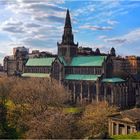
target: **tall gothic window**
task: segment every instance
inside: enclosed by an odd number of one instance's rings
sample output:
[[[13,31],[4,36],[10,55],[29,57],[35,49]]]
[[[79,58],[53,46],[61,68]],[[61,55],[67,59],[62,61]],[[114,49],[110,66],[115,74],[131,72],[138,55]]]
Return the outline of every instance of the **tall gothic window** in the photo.
[[[60,67],[58,63],[56,63],[58,62],[54,63],[53,70],[52,74],[53,72],[53,77],[58,80],[59,80]]]
[[[83,97],[88,97],[88,84],[85,82],[83,82],[82,85],[83,89],[82,94]]]
[[[94,84],[90,85],[89,91],[90,89],[90,95],[93,100],[96,100],[96,86],[97,85]]]

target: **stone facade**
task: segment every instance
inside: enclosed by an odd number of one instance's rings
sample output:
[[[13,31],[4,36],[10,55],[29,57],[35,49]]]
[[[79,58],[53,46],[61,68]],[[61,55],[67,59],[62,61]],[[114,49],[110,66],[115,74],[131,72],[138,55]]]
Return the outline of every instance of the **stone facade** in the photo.
[[[117,57],[112,57],[113,67],[114,65],[113,73],[115,74],[119,74],[117,73],[121,74],[125,75],[123,74],[128,74],[128,73],[133,75],[138,74],[140,74],[140,57],[132,56],[127,56],[124,58],[123,58],[119,56]]]
[[[31,54],[24,53],[27,51],[15,51],[14,55],[12,56],[5,57],[4,62],[4,68],[8,75],[13,75],[19,73],[29,77],[30,75],[42,77],[45,74],[49,75],[52,78],[56,79],[59,83],[64,85],[69,92],[71,92],[71,98],[73,103],[81,103],[105,101],[112,105],[115,105],[123,109],[140,104],[138,99],[140,98],[140,79],[135,78],[134,74],[139,74],[134,72],[134,70],[139,68],[139,59],[135,59],[134,65],[131,65],[133,67],[137,62],[137,67],[135,67],[133,71],[129,70],[131,61],[125,58],[117,57],[114,47],[110,50],[110,54],[105,54],[101,53],[98,47],[94,53],[91,48],[84,48],[78,47],[78,43],[74,43],[74,36],[72,30],[71,20],[69,10],[67,10],[66,19],[65,21],[64,32],[62,36],[62,41],[59,43],[57,43],[58,47],[58,55],[54,55],[43,53],[39,53],[39,51],[35,51]],[[37,56],[39,58],[33,58]],[[40,56],[44,58],[43,60]]]
[[[134,108],[134,109],[123,111],[116,114],[110,116],[109,119],[109,130],[108,128],[109,134],[110,136],[115,135],[125,135],[133,133],[140,131],[140,109],[138,108]]]
[[[129,78],[128,76],[124,79],[118,76],[116,77],[113,76],[114,68],[118,70],[118,67],[113,65],[116,58],[116,53],[114,48],[112,48],[109,55],[104,55],[100,53],[99,49],[96,50],[96,54],[87,56],[87,55],[82,57],[77,53],[78,43],[76,45],[74,42],[74,37],[72,31],[71,22],[70,18],[69,11],[67,11],[66,19],[64,29],[64,33],[62,37],[62,42],[58,44],[58,56],[54,61],[52,64],[52,68],[51,77],[57,80],[62,84],[72,93],[71,96],[73,103],[83,103],[92,102],[107,101],[110,105],[115,105],[121,108],[127,108],[133,106],[135,106],[136,101],[135,90],[132,83],[133,83],[133,79]],[[102,57],[100,56],[104,56],[104,58],[100,66],[97,64],[93,65],[93,60],[97,61]],[[85,61],[90,57],[89,62]],[[86,64],[89,63],[89,65]]]
[[[25,63],[27,62],[28,58],[28,56],[29,50],[24,47],[16,47],[18,48],[13,48],[13,55],[11,56],[6,56],[4,59],[4,70],[7,74],[8,76],[17,75],[18,75],[23,72]]]
[[[34,73],[38,74],[36,73],[41,74],[41,73],[44,74],[50,74],[51,72],[51,65],[55,58],[53,57],[49,57],[51,58],[38,58],[40,59],[36,58],[31,58],[29,59],[24,67],[24,73],[28,73],[31,74],[29,73],[34,74],[32,73],[36,74]]]
[[[48,68],[44,67],[38,67],[38,65],[36,66],[26,67],[25,65],[30,58],[32,59],[33,58],[41,58],[52,57],[56,57],[56,55],[54,55],[48,52],[41,52],[38,50],[34,50],[30,53],[29,54],[29,49],[28,49],[24,47],[16,47],[18,48],[13,48],[13,55],[10,56],[6,56],[4,59],[3,66],[4,64],[3,68],[4,72],[6,72],[8,76],[20,75],[25,72],[32,73],[46,73],[51,70],[51,68],[49,65],[49,71]]]

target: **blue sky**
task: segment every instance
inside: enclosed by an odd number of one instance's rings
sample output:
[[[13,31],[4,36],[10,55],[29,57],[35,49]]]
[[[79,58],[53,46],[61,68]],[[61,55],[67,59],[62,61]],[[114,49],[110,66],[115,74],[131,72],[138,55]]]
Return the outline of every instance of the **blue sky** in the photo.
[[[86,1],[78,0],[0,0],[0,62],[2,62],[2,58],[6,55],[12,54],[12,47],[24,46],[30,48],[31,50],[35,49],[39,49],[45,51],[57,52],[57,41],[61,42],[61,38],[63,31],[64,21],[67,7],[70,11],[72,20],[73,30],[75,38],[75,42],[79,42],[79,46],[93,47],[93,50],[98,47],[104,52],[108,52],[112,46],[115,48],[118,55],[136,55],[140,56],[140,1],[129,0],[125,1],[115,0],[106,0],[102,1],[100,0],[96,1],[92,0],[84,0]]]

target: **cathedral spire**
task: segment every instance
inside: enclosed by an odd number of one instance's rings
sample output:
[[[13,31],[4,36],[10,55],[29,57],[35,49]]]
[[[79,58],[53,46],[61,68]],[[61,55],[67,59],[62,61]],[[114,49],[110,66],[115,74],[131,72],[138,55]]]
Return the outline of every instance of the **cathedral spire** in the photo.
[[[69,10],[67,10],[66,16],[64,29],[64,33],[62,37],[62,44],[67,45],[74,45],[74,39],[72,31],[71,20]]]
[[[65,60],[67,64],[71,64],[70,63],[72,59],[73,56],[74,58],[77,54],[77,52],[78,42],[76,45],[74,42],[74,37],[72,31],[71,19],[69,10],[67,10],[66,15],[64,28],[64,32],[62,37],[62,41],[61,43],[57,43],[58,47],[58,56],[60,56],[64,57]]]
[[[66,17],[65,22],[65,28],[69,28],[67,27],[71,28],[71,20],[69,10],[67,9]]]

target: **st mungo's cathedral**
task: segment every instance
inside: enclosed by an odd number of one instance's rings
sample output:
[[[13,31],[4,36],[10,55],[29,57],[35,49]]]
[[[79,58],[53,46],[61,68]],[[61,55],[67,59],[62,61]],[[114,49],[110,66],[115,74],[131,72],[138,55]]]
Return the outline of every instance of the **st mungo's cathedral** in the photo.
[[[138,57],[128,57],[126,58],[116,57],[115,50],[113,47],[110,54],[101,54],[98,49],[96,54],[83,55],[79,53],[79,49],[78,44],[74,42],[74,36],[72,32],[71,18],[70,17],[69,10],[67,10],[65,22],[64,31],[62,38],[62,42],[57,43],[58,49],[58,55],[54,56],[40,57],[30,57],[34,54],[29,54],[27,50],[25,50],[21,53],[18,49],[13,57],[9,56],[5,57],[4,62],[5,71],[9,72],[13,71],[15,73],[19,72],[22,77],[49,77],[53,78],[57,80],[67,88],[71,93],[71,98],[74,103],[81,102],[79,103],[87,102],[91,102],[108,101],[110,105],[115,105],[121,108],[125,108],[137,105],[139,104],[140,90],[140,79],[136,76],[139,72],[139,65],[136,65],[137,67],[131,66],[131,60],[139,64],[140,60]]]

